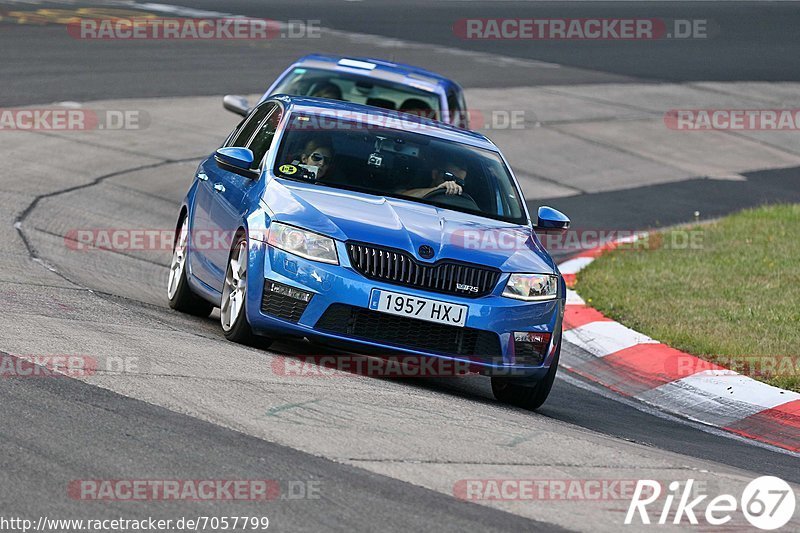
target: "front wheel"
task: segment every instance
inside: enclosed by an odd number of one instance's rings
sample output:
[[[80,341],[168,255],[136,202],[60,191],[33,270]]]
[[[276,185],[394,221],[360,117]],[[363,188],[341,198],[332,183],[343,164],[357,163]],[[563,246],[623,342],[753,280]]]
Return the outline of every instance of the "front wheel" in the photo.
[[[246,308],[247,284],[248,247],[245,236],[240,233],[236,238],[231,250],[225,277],[220,307],[220,318],[223,331],[227,339],[239,343],[251,345],[257,344],[266,348],[271,342],[267,339],[258,337],[254,334],[248,321]]]
[[[560,355],[560,350],[561,346],[560,342],[550,367],[544,378],[540,381],[531,386],[525,386],[515,382],[511,379],[503,377],[491,377],[491,383],[492,391],[494,396],[498,401],[519,407],[529,410],[536,410],[544,404],[548,397],[555,379]]]

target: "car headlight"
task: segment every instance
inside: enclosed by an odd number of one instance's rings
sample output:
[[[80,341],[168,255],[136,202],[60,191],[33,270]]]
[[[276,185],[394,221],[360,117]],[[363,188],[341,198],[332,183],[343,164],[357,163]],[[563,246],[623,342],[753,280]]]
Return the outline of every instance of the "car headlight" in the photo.
[[[310,260],[333,264],[339,264],[338,257],[334,240],[328,237],[279,222],[274,222],[269,226],[268,244],[274,247]]]
[[[502,295],[506,297],[528,301],[535,301],[548,300],[556,298],[558,293],[558,277],[550,274],[512,274]]]

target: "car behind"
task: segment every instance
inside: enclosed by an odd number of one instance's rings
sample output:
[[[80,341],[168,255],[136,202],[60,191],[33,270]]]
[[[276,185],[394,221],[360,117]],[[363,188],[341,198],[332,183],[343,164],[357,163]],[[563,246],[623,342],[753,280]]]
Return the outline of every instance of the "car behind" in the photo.
[[[301,58],[288,67],[265,92],[260,101],[277,94],[287,94],[301,96],[323,97],[403,112],[441,121],[464,128],[469,128],[469,119],[463,91],[457,83],[436,73],[414,66],[377,59],[313,54]],[[251,105],[243,96],[229,95],[223,99],[224,108],[246,117]]]

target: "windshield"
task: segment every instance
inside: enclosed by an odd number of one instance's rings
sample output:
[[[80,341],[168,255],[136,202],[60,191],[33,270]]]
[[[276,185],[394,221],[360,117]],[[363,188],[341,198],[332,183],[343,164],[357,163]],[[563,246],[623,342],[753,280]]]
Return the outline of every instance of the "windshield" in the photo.
[[[273,94],[282,94],[321,97],[363,104],[392,110],[396,110],[438,120],[441,115],[441,109],[438,94],[400,84],[352,74],[328,70],[309,68],[294,68],[273,91]]]
[[[414,129],[419,123],[384,116],[385,126],[377,126],[339,117],[296,114],[291,117],[282,138],[274,168],[275,176],[384,196],[398,197],[519,224],[528,224],[518,189],[499,153],[433,137],[429,135],[397,129],[388,125],[390,121],[406,124],[405,130]]]

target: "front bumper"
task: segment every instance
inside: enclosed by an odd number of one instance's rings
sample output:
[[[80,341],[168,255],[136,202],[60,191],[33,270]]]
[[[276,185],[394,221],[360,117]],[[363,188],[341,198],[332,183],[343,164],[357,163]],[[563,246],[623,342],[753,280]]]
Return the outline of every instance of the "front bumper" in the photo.
[[[469,298],[426,291],[368,279],[352,268],[343,242],[336,242],[340,265],[332,265],[308,260],[269,246],[259,241],[251,241],[248,275],[247,308],[251,326],[256,333],[267,336],[282,335],[305,337],[324,343],[351,347],[358,351],[385,355],[401,353],[435,357],[464,363],[474,370],[485,374],[514,376],[534,380],[542,379],[548,370],[560,341],[564,298],[541,302],[524,302],[500,296],[510,274],[503,274],[493,292],[481,298]],[[411,319],[418,327],[404,323],[402,333],[386,334],[382,318],[391,321],[399,318],[368,309],[372,289],[380,289],[469,306],[463,337],[476,338],[460,353],[430,349],[431,336],[441,332],[434,325]],[[302,302],[280,319],[267,304],[261,305],[264,286],[271,287],[271,281],[314,294],[308,303]],[[533,362],[515,350],[514,332],[536,332],[553,334],[543,357]],[[364,336],[364,329],[356,332],[335,325],[343,322],[342,314],[347,312],[369,317],[376,336]],[[414,343],[416,336],[425,337]]]

